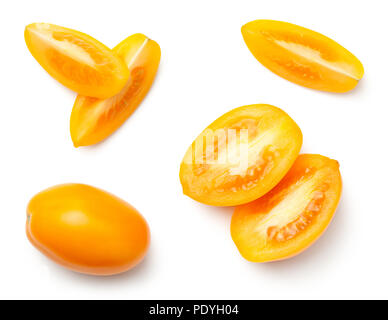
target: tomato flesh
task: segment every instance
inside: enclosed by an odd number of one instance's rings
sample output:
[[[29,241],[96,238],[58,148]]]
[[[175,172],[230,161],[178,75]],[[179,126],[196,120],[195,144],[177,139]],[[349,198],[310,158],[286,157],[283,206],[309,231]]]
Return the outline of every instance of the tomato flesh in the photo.
[[[28,238],[35,247],[52,260],[74,271],[96,275],[108,275],[120,273],[129,270],[139,263],[145,255],[149,245],[150,234],[147,223],[137,210],[122,200],[104,191],[90,186],[79,184],[66,184],[53,187],[43,191],[34,196],[28,204],[26,229]]]
[[[257,262],[264,262],[284,259],[298,254],[314,242],[323,232],[330,222],[334,214],[340,198],[342,186],[338,162],[320,155],[303,154],[299,156],[290,170],[277,186],[264,196],[250,203],[236,207],[231,224],[231,235],[236,245],[243,257],[250,261]]]
[[[70,89],[76,92],[87,96],[101,98],[108,98],[118,93],[123,87],[127,81],[129,76],[128,70],[124,62],[110,49],[90,36],[74,30],[46,23],[35,23],[27,26],[25,30],[25,40],[28,48],[33,56],[48,73],[61,83]]]
[[[323,35],[308,29],[299,26],[284,22],[267,20],[257,20],[248,23],[242,27],[242,33],[245,41],[249,49],[259,62],[276,74],[288,80],[303,86],[324,91],[337,92],[345,92],[353,89],[357,84],[359,80],[363,77],[364,71],[362,64],[355,56],[343,47],[331,39]]]
[[[268,105],[251,105],[234,109],[219,118],[206,128],[195,140],[186,153],[180,167],[180,178],[184,193],[190,197],[205,204],[221,206],[231,206],[246,203],[254,200],[263,195],[275,186],[286,173],[296,159],[302,144],[302,134],[296,123],[281,109]]]
[[[100,142],[109,136],[123,124],[130,115],[134,112],[146,95],[150,88],[156,75],[159,64],[161,54],[159,45],[154,41],[141,34],[135,34],[126,39],[113,49],[126,64],[130,73],[129,79],[122,90],[116,95],[107,99],[96,99],[79,95],[76,100],[72,112],[70,125],[71,131],[71,136],[75,147],[91,145]]]

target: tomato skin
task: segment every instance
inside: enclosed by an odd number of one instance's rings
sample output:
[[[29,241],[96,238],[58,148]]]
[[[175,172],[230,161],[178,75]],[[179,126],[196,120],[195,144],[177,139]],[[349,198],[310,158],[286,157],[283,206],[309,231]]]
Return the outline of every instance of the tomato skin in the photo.
[[[65,267],[77,272],[95,275],[111,275],[127,271],[141,262],[147,251],[150,240],[150,233],[147,223],[137,210],[124,201],[102,190],[83,184],[64,184],[50,188],[39,193],[32,198],[27,207],[27,217],[26,230],[27,236],[31,243],[46,256]]]
[[[264,196],[250,203],[236,207],[231,223],[231,235],[241,255],[250,262],[270,262],[290,258],[304,251],[320,237],[329,225],[334,215],[341,196],[342,184],[338,162],[320,155],[302,154],[297,159],[290,170],[277,186]]]
[[[97,99],[78,95],[74,104],[70,121],[70,131],[72,140],[75,147],[92,145],[100,142],[107,138],[121,126],[131,115],[135,111],[147,94],[151,87],[157,72],[161,55],[161,51],[159,45],[154,41],[142,34],[135,34],[130,36],[117,45],[113,50],[126,64],[130,73],[130,77],[122,90],[116,95],[107,99]]]
[[[257,199],[273,188],[287,172],[299,154],[303,138],[299,127],[282,109],[269,105],[260,104],[240,107],[228,112],[209,125],[194,141],[185,154],[180,167],[180,179],[184,194],[201,203],[218,206],[231,206],[243,204]],[[208,138],[217,140],[213,149],[212,142]],[[220,161],[212,162],[212,155]],[[232,136],[235,131],[235,138]],[[238,155],[234,158],[233,154]]]
[[[110,49],[100,42],[88,35],[78,31],[56,25],[45,23],[33,23],[26,26],[24,35],[26,44],[31,54],[37,61],[49,74],[63,85],[76,92],[89,97],[104,98],[112,97],[122,89],[127,81],[129,76],[129,72],[124,62]]]
[[[265,20],[257,20],[245,24],[242,28],[242,34],[245,42],[251,52],[260,63],[276,74],[283,78],[302,86],[323,91],[336,92],[340,93],[350,91],[357,85],[359,80],[363,77],[364,71],[363,65],[353,54],[333,40],[317,32],[289,23],[279,21]]]

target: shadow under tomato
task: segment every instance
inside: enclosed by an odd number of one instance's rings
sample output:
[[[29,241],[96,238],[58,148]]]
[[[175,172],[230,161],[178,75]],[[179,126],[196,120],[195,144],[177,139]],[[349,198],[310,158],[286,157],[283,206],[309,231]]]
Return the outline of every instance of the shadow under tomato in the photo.
[[[225,206],[223,207],[213,206],[197,203],[201,206],[205,206],[209,209],[206,209],[212,211],[212,213],[217,214],[218,214],[229,217],[228,218],[228,219],[231,217],[235,209],[235,207],[233,206]]]

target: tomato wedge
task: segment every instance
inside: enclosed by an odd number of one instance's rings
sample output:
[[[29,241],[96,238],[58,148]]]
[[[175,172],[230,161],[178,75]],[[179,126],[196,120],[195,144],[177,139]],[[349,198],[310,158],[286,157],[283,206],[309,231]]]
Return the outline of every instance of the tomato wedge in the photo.
[[[52,187],[35,195],[28,204],[26,230],[28,238],[35,247],[48,257],[61,265],[75,271],[95,275],[109,275],[124,272],[136,266],[143,258],[147,252],[150,240],[150,232],[146,221],[135,208],[122,200],[102,190],[84,184],[65,184]]]
[[[346,92],[353,89],[357,84],[359,80],[363,77],[364,71],[362,64],[355,56],[343,47],[331,39],[323,35],[308,29],[292,24],[284,22],[268,20],[257,20],[248,23],[242,27],[242,35],[248,47],[257,60],[274,73],[290,81],[303,86],[314,89],[332,92]]]
[[[225,114],[208,126],[195,140],[189,148],[184,157],[180,169],[180,179],[184,193],[195,200],[206,204],[220,206],[230,206],[242,204],[255,200],[269,191],[280,181],[290,168],[297,157],[302,144],[302,134],[296,123],[282,110],[274,106],[261,104],[239,107]]]
[[[113,49],[125,62],[130,72],[130,76],[128,81],[122,90],[115,96],[104,100],[87,97],[79,95],[76,100],[72,112],[70,124],[71,136],[75,147],[95,144],[103,140],[109,136],[126,121],[127,118],[134,112],[148,92],[156,75],[160,60],[161,53],[159,45],[154,41],[141,34],[134,34],[123,41]]]
[[[110,49],[98,41],[86,34],[70,29],[46,23],[34,23],[27,26],[25,30],[25,40],[28,48],[33,56],[46,71],[54,78],[65,86],[74,91],[83,95],[100,98],[107,98],[116,94],[123,88],[129,77],[129,72],[124,62]]]
[[[279,260],[291,257],[301,252],[313,243],[324,231],[329,224],[334,214],[340,199],[342,185],[338,162],[320,155],[304,154],[299,156],[288,173],[276,187],[263,197],[252,202],[236,208],[231,223],[231,236],[242,256],[246,259],[253,262],[265,262]]]

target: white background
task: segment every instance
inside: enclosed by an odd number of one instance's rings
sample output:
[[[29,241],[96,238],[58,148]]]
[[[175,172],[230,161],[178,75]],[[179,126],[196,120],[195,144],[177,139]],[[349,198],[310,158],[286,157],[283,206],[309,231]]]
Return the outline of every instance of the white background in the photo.
[[[0,15],[1,38],[0,199],[0,298],[181,299],[355,298],[387,298],[388,271],[387,148],[387,33],[388,27],[386,1],[310,1],[240,1],[96,1],[35,1],[8,1],[2,4]],[[308,250],[293,259],[269,264],[255,264],[245,261],[239,254],[229,234],[229,225],[233,208],[217,208],[199,204],[182,194],[178,176],[180,162],[189,144],[208,124],[230,109],[253,103],[269,103],[284,109],[300,126],[304,135],[303,152],[323,154],[340,161],[344,185],[343,196],[335,218],[325,234]],[[158,42],[163,50],[160,69],[152,90],[132,117],[109,139],[94,147],[74,149],[69,135],[69,119],[75,95],[48,76],[28,52],[23,39],[24,26],[32,22],[49,22],[83,31],[112,47],[130,34],[141,32]],[[103,278],[82,275],[68,271],[46,259],[28,241],[25,235],[25,209],[30,198],[42,189],[65,182],[87,183],[111,192],[131,203],[145,216],[151,228],[152,242],[147,258],[142,264],[125,274]],[[354,53],[363,62],[366,74],[355,91],[345,94],[324,93],[303,88],[276,76],[259,64],[244,44],[240,30],[244,23],[261,18],[287,21],[313,29],[334,39]]]

